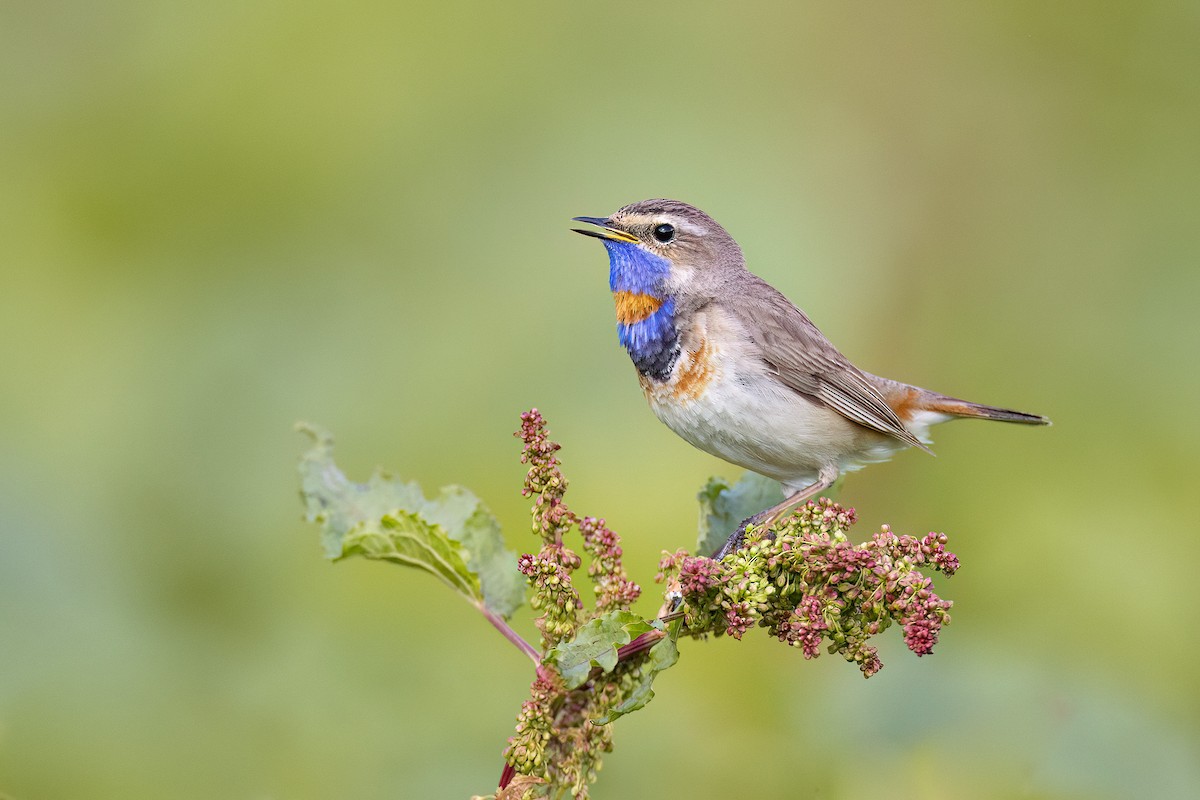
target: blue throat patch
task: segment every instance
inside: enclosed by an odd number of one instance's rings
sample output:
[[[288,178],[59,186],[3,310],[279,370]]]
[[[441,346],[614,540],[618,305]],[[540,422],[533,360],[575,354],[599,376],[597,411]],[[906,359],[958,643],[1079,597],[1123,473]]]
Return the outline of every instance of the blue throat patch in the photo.
[[[610,258],[610,289],[614,292],[626,292],[649,295],[662,301],[661,306],[642,320],[626,324],[617,323],[618,341],[626,349],[639,372],[659,382],[667,380],[679,353],[679,345],[674,313],[675,309],[673,298],[665,296],[664,284],[670,270],[670,262],[641,248],[634,243],[603,240]]]

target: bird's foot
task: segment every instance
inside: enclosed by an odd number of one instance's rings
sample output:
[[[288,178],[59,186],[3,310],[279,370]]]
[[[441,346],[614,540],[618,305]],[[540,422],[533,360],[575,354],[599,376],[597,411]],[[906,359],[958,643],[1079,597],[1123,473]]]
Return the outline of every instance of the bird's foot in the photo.
[[[759,525],[769,519],[771,508],[743,520],[727,539],[711,559],[719,561],[727,555],[741,548],[748,528]],[[767,538],[774,538],[774,533],[767,532]]]

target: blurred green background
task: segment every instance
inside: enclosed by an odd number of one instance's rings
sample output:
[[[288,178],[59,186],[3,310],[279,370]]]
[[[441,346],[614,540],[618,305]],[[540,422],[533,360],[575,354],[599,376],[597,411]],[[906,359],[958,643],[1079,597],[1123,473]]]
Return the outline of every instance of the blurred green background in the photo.
[[[0,10],[0,789],[17,798],[453,798],[491,791],[531,670],[523,657],[431,578],[373,563],[327,564],[297,499],[298,418],[332,428],[352,478],[383,464],[431,489],[454,481],[474,488],[502,518],[512,548],[530,549],[514,431],[519,411],[537,404],[561,442],[575,510],[604,516],[623,536],[633,577],[650,585],[659,551],[693,544],[696,491],[709,474],[738,472],[685,445],[651,417],[615,336],[603,249],[567,231],[571,215],[602,215],[647,196],[677,197],[704,208],[741,240],[752,268],[799,303],[862,368],[966,397],[1052,416],[1050,430],[963,422],[937,430],[938,459],[912,452],[848,478],[839,497],[860,510],[860,537],[886,520],[902,532],[948,531],[965,568],[942,586],[956,610],[934,658],[913,658],[891,632],[876,679],[828,656],[812,663],[763,636],[688,644],[648,710],[620,721],[595,797],[1163,798],[1200,796],[1200,603],[1196,595],[1200,272],[1200,12],[1194,2],[960,4],[439,2],[217,3],[13,3]]]

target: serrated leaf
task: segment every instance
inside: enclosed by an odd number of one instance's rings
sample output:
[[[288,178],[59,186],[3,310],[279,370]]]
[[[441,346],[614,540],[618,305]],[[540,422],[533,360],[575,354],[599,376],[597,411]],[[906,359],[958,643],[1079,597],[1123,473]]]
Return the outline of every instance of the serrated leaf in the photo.
[[[784,497],[778,482],[752,472],[746,472],[734,485],[719,477],[712,477],[697,495],[700,505],[699,530],[696,553],[710,556],[719,549],[742,521],[783,501]]]
[[[379,520],[385,514],[398,509],[411,509],[425,500],[416,482],[403,483],[377,470],[366,484],[353,483],[339,470],[333,460],[333,438],[326,430],[300,423],[296,428],[309,435],[314,441],[314,446],[302,455],[298,466],[301,479],[301,493],[306,505],[306,520],[323,525],[322,541],[328,558],[335,559],[342,555],[342,539],[356,525],[369,520]]]
[[[637,615],[626,611],[611,611],[581,626],[572,640],[559,643],[549,654],[570,690],[584,684],[593,667],[599,667],[607,673],[617,665],[617,650],[635,637],[652,629],[650,624]]]
[[[328,559],[337,560],[356,555],[414,567],[430,572],[470,600],[507,619],[524,600],[525,582],[516,568],[516,555],[505,548],[498,522],[477,497],[463,487],[444,487],[435,499],[427,499],[417,483],[401,481],[378,469],[365,484],[352,482],[337,468],[332,455],[333,439],[326,431],[302,424],[297,428],[312,436],[315,445],[301,457],[299,467],[307,520],[322,525],[322,541]]]
[[[393,513],[384,515],[379,522],[365,521],[352,528],[342,540],[343,550],[337,560],[357,556],[412,566],[429,572],[472,601],[483,602],[483,593],[479,578],[468,566],[466,548],[446,535],[446,531],[411,512],[399,510]]]
[[[652,647],[647,655],[647,663],[643,666],[639,682],[623,701],[611,710],[606,716],[591,721],[598,725],[607,724],[625,715],[641,709],[653,699],[654,695],[652,684],[659,673],[675,664],[679,656],[676,640],[679,620],[672,624],[669,634]]]
[[[523,604],[527,583],[516,567],[516,554],[505,547],[499,522],[481,502],[477,500],[474,511],[462,521],[456,535],[468,552],[468,566],[479,578],[485,603],[489,609],[507,619]],[[450,487],[469,494],[460,487]]]

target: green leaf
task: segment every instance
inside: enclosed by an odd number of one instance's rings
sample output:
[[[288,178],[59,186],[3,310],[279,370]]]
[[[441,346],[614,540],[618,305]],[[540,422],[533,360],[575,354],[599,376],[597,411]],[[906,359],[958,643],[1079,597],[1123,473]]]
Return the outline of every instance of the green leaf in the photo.
[[[335,559],[342,555],[342,539],[352,528],[363,522],[380,520],[383,515],[398,509],[411,509],[425,501],[417,484],[399,482],[378,471],[364,484],[351,483],[337,467],[332,458],[333,437],[325,430],[302,423],[296,428],[312,437],[314,444],[300,459],[301,493],[306,505],[306,520],[323,525],[322,541],[328,558]]]
[[[378,522],[370,521],[360,523],[350,530],[343,539],[343,550],[338,559],[357,556],[412,566],[429,572],[473,602],[483,602],[483,592],[478,576],[470,570],[466,562],[466,549],[459,543],[448,537],[443,529],[428,522],[418,515],[407,511],[398,510],[391,514],[385,514]]]
[[[611,611],[581,626],[572,640],[568,642],[560,642],[549,654],[563,678],[568,689],[575,689],[584,683],[593,667],[599,667],[608,673],[617,665],[617,650],[637,636],[652,629],[652,625],[637,615],[627,611]]]
[[[600,725],[610,723],[620,717],[638,710],[647,705],[654,696],[652,685],[658,673],[674,665],[678,659],[677,637],[681,620],[675,620],[671,625],[667,635],[650,649],[647,655],[647,662],[643,665],[639,682],[620,704],[616,706],[604,717],[591,721],[595,724]]]
[[[700,505],[699,533],[696,552],[703,555],[711,555],[719,549],[742,521],[755,514],[781,502],[784,498],[778,482],[752,472],[747,472],[734,484],[729,484],[724,478],[712,477],[697,495]]]
[[[323,526],[322,540],[327,557],[336,560],[356,555],[411,566],[430,572],[468,599],[507,619],[524,600],[525,582],[517,570],[515,554],[505,548],[498,522],[477,497],[463,487],[445,487],[434,499],[427,499],[416,482],[405,482],[377,470],[364,485],[352,482],[338,469],[332,457],[333,439],[326,431],[307,425],[298,426],[314,440],[314,446],[300,458],[299,471],[308,520]]]

